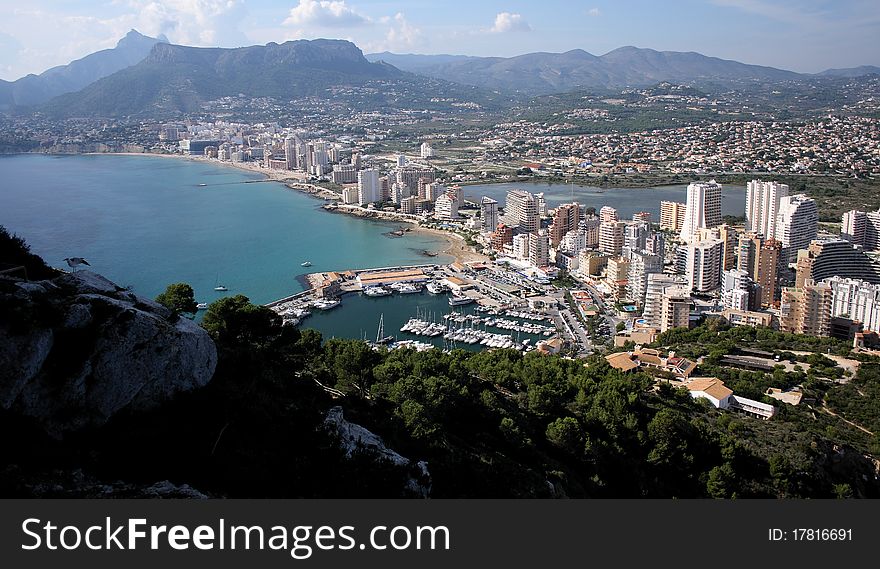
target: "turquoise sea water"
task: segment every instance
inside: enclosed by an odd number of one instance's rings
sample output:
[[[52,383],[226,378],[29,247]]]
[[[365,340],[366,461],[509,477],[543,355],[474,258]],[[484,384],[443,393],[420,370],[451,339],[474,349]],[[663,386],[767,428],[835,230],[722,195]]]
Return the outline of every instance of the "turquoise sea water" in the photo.
[[[142,295],[153,297],[173,282],[188,282],[194,287],[198,301],[213,301],[221,295],[213,290],[218,281],[229,288],[229,294],[241,293],[262,304],[304,289],[295,278],[308,272],[449,261],[442,256],[429,259],[421,254],[424,250],[439,250],[444,243],[429,236],[408,234],[400,239],[383,236],[397,225],[364,220],[320,210],[321,201],[274,182],[263,182],[263,176],[223,166],[169,158],[107,155],[67,156],[20,155],[0,158],[0,224],[26,239],[33,251],[55,266],[63,266],[63,257],[84,256],[96,271]],[[309,268],[300,267],[307,260],[314,264]]]

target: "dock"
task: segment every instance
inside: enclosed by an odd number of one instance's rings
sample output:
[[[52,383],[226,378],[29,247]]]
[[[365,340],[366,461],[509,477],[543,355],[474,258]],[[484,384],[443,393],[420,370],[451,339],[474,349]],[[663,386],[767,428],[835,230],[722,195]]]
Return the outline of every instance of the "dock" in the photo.
[[[315,272],[305,276],[311,288],[265,305],[295,325],[308,316],[310,309],[325,309],[339,306],[337,300],[348,294],[360,293],[369,288],[378,287],[394,290],[396,285],[409,284],[421,285],[431,281],[440,282],[455,294],[471,297],[482,316],[456,316],[453,310],[447,317],[447,322],[421,326],[418,317],[411,319],[409,330],[400,330],[414,335],[441,336],[445,341],[479,344],[485,347],[514,347],[525,350],[534,348],[519,341],[510,344],[514,335],[529,334],[536,340],[556,337],[558,333],[571,336],[573,332],[557,322],[556,299],[528,293],[526,286],[511,280],[509,274],[489,267],[482,263],[464,265],[459,263],[441,264],[424,263],[420,264]],[[329,307],[320,305],[320,301],[330,303]],[[474,326],[482,326],[481,330],[473,330]]]

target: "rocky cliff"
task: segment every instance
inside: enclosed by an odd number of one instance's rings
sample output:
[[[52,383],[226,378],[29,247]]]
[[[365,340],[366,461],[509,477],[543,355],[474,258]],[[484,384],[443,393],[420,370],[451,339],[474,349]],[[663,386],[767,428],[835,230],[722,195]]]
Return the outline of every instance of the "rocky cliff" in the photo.
[[[35,419],[52,435],[59,436],[68,431],[101,425],[121,410],[137,411],[153,408],[178,393],[201,387],[210,381],[217,363],[217,351],[209,335],[193,321],[176,317],[170,310],[152,301],[138,296],[91,272],[83,271],[74,274],[64,274],[54,279],[34,282],[0,278],[0,407]]]
[[[407,492],[414,497],[429,498],[431,491],[431,478],[426,461],[413,462],[392,449],[387,447],[382,438],[360,425],[349,421],[344,418],[343,407],[337,406],[328,410],[324,424],[336,432],[339,437],[339,443],[349,458],[360,449],[372,452],[376,458],[407,470],[411,473],[406,485]]]

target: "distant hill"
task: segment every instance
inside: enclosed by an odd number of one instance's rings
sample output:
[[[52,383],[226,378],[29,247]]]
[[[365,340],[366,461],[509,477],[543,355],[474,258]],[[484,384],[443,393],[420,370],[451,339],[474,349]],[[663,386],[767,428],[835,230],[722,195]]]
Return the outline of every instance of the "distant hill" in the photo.
[[[95,82],[79,92],[65,95],[52,100],[46,107],[47,112],[56,116],[115,116],[198,111],[203,102],[229,96],[273,97],[288,100],[294,97],[316,94],[331,86],[356,86],[372,80],[400,77],[405,74],[391,65],[369,62],[355,45],[348,41],[319,39],[290,41],[280,44],[229,49],[188,47],[169,44],[157,44],[143,61]]]
[[[142,61],[157,43],[167,43],[167,39],[163,36],[152,38],[131,30],[114,48],[98,51],[68,64],[54,67],[38,75],[31,74],[14,81],[0,81],[0,109],[15,106],[28,106],[41,104],[61,94],[78,91],[100,79]]]
[[[365,56],[369,61],[374,62],[382,61],[398,68],[404,71],[417,73],[423,69],[446,64],[455,63],[459,63],[471,60],[486,59],[473,56],[440,54],[432,55],[410,54],[396,54],[386,51],[385,52],[366,54]]]
[[[782,81],[804,77],[794,72],[706,56],[695,52],[682,52],[658,51],[628,46],[617,49],[599,57],[579,49],[561,53],[532,53],[509,58],[488,57],[401,55],[383,53],[369,55],[373,59],[381,59],[405,70],[464,84],[505,91],[517,91],[528,94],[546,94],[584,88],[601,88],[638,87],[652,85],[663,81],[696,83],[706,82],[751,80],[764,81]]]
[[[817,74],[822,76],[845,77],[858,77],[873,74],[880,74],[880,67],[869,65],[864,65],[859,67],[847,68],[829,69]]]

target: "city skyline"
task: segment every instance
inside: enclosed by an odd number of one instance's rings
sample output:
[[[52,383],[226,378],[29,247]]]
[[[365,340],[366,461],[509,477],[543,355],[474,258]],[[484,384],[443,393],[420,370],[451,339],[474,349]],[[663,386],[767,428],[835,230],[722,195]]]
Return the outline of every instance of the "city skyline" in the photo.
[[[230,47],[323,37],[352,40],[366,53],[381,52],[466,55],[508,57],[536,51],[562,52],[579,48],[598,56],[628,44],[663,51],[696,51],[706,55],[803,72],[816,72],[835,67],[880,64],[880,13],[872,3],[858,0],[844,2],[769,0],[685,0],[672,9],[642,0],[619,3],[598,0],[582,3],[549,0],[538,8],[523,1],[489,2],[457,8],[454,1],[440,5],[424,2],[396,2],[365,0],[298,0],[280,3],[261,0],[157,0],[147,3],[130,0],[76,0],[64,3],[36,0],[23,9],[3,0],[5,19],[0,25],[0,79],[11,80],[69,62],[101,49],[112,47],[131,28],[153,37],[163,33],[173,44]]]

